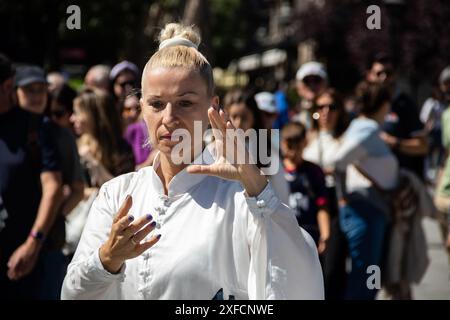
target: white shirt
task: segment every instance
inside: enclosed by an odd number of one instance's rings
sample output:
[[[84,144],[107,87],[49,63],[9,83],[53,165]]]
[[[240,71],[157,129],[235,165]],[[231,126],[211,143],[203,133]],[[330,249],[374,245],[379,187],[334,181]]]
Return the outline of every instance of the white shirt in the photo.
[[[340,146],[340,141],[332,136],[332,134],[326,131],[320,130],[315,136],[308,144],[305,148],[303,152],[303,159],[314,163],[320,166],[321,168],[330,170],[334,169],[334,158]],[[334,187],[335,183],[334,176],[332,175],[326,175],[325,177],[326,187]]]
[[[304,230],[299,228],[293,212],[276,197],[270,182],[258,197],[246,197],[240,183],[211,176],[188,174],[185,168],[171,180],[166,197],[161,181],[152,166],[124,175],[111,180],[103,185],[93,205],[75,255],[69,266],[62,290],[62,299],[212,299],[221,288],[225,301],[232,296],[236,299],[324,299],[322,273],[314,241]],[[140,215],[152,214],[158,222],[156,232],[163,236],[156,244],[139,257],[126,261],[119,274],[111,274],[104,269],[99,258],[99,248],[107,240],[114,217],[128,193],[133,196],[133,203],[130,213],[137,219]],[[214,162],[211,154],[205,149],[202,162],[207,164]],[[159,166],[159,156],[154,161],[154,167]]]
[[[326,131],[319,131],[315,137],[311,140],[305,148],[303,152],[303,158],[308,161],[312,162],[324,168],[330,169],[334,169],[334,157],[340,146],[340,142],[332,136],[332,134]]]
[[[338,170],[347,170],[346,181],[346,187],[348,192],[352,192],[359,189],[369,187],[373,184],[353,165],[356,164],[382,188],[386,190],[390,190],[397,186],[399,165],[396,158],[385,143],[379,136],[380,130],[379,125],[375,120],[366,118],[356,118],[351,123],[344,135],[342,143],[334,158],[335,166]]]

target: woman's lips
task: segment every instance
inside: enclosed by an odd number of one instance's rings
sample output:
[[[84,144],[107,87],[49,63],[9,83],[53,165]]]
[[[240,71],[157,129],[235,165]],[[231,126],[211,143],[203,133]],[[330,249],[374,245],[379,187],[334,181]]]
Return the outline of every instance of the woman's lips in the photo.
[[[172,136],[171,134],[165,134],[167,135],[163,135],[162,134],[161,139],[167,140],[171,140]]]

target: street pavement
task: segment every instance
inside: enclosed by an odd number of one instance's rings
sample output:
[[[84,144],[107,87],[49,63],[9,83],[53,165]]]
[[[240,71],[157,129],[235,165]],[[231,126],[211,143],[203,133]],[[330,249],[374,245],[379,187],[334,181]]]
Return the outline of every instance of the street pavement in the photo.
[[[439,227],[437,221],[426,217],[423,221],[424,230],[426,235],[428,246],[428,250],[430,262],[428,269],[420,284],[413,286],[413,297],[417,300],[432,300],[436,299],[441,300],[450,300],[450,266],[448,256],[445,249]]]

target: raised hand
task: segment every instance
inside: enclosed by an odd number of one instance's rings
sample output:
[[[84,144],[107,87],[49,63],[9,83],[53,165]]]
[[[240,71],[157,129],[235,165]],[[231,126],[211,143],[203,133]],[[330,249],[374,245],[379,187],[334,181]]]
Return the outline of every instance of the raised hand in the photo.
[[[152,221],[152,215],[146,215],[134,221],[134,217],[128,214],[132,204],[132,200],[131,196],[127,196],[124,203],[115,217],[108,240],[102,246],[99,253],[100,259],[105,269],[111,273],[115,273],[119,272],[124,262],[129,259],[137,257],[150,248],[160,239],[160,235],[154,236],[148,241],[142,242],[147,235],[154,229],[156,222]]]
[[[212,175],[231,180],[237,180],[241,182],[246,190],[249,196],[256,196],[263,190],[267,183],[267,179],[252,161],[245,145],[245,141],[243,135],[236,134],[236,129],[228,118],[223,110],[218,110],[211,106],[208,110],[208,115],[213,131],[216,155],[215,156],[215,162],[209,165],[191,165],[186,170],[190,173]],[[236,161],[243,158],[246,161]]]

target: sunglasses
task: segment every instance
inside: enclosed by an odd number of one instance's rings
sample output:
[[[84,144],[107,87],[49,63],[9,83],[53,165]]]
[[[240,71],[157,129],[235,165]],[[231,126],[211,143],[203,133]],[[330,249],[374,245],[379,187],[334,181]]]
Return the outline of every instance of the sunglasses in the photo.
[[[339,108],[334,104],[326,104],[324,105],[316,105],[316,110],[319,111],[320,111],[327,107],[329,110],[330,111],[335,111]]]

